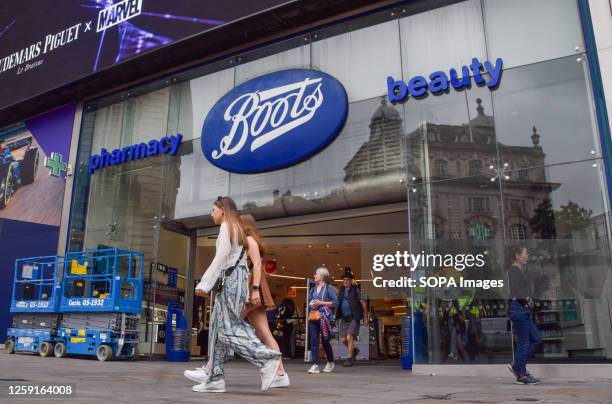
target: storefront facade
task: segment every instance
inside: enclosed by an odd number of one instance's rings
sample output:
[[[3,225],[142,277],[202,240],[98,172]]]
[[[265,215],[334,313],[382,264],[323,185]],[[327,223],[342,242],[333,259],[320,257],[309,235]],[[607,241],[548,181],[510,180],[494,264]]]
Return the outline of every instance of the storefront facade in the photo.
[[[580,0],[471,0],[442,2],[414,1],[319,27],[134,88],[84,102],[72,188],[66,249],[72,251],[110,246],[140,251],[145,254],[146,301],[141,323],[141,353],[163,354],[163,338],[159,335],[168,301],[182,301],[194,328],[206,328],[206,304],[194,303],[193,286],[209,259],[216,231],[208,213],[218,194],[232,197],[243,212],[253,214],[273,246],[275,274],[301,281],[317,268],[308,266],[293,272],[280,251],[316,240],[302,249],[331,249],[326,240],[349,243],[357,256],[362,245],[380,239],[417,248],[484,250],[493,258],[484,275],[504,279],[503,247],[519,242],[529,247],[540,300],[537,323],[544,340],[538,362],[609,363],[612,357],[612,272],[610,248],[610,135],[601,79],[588,5]],[[290,69],[321,72],[335,79],[345,90],[346,100],[334,99],[333,116],[344,101],[347,109],[337,133],[316,147],[302,144],[286,148],[287,162],[280,168],[265,159],[239,170],[220,168],[206,152],[207,119],[219,119],[217,102],[261,75],[279,75]],[[506,315],[507,289],[479,290],[466,297],[441,294],[432,288],[411,291],[404,300],[371,292],[370,313],[381,329],[369,328],[370,358],[388,358],[392,330],[410,313],[415,329],[415,363],[420,364],[465,363],[508,363],[513,348]],[[114,157],[111,153],[154,141],[168,146],[144,158]],[[350,261],[354,271],[367,283],[367,263]],[[168,285],[166,272],[157,269],[176,268],[179,275],[176,286]],[[278,285],[279,298],[290,297],[292,285]],[[311,153],[297,154],[297,149],[312,149]],[[348,261],[325,265],[344,267]]]

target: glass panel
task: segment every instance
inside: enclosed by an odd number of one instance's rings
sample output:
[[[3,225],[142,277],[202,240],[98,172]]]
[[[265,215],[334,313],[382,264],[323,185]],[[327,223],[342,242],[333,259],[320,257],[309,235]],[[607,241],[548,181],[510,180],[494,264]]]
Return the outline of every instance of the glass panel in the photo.
[[[219,195],[231,195],[236,201],[240,208],[249,210],[260,218],[293,215],[371,205],[379,203],[391,203],[405,200],[405,150],[401,110],[387,104],[384,97],[380,97],[350,104],[348,120],[341,134],[323,151],[311,159],[292,167],[263,174],[242,175],[224,172],[208,162],[201,151],[200,140],[184,143],[178,155],[168,160],[166,172],[169,177],[164,183],[164,213],[168,219],[194,219],[199,216],[198,225],[208,224],[211,203]]]
[[[569,57],[531,65],[505,71],[499,88],[493,92],[493,100],[495,111],[495,127],[500,150],[500,158],[513,169],[533,167],[592,158],[601,154],[598,145],[596,124],[592,117],[592,102],[588,94],[583,62],[577,62],[576,57]]]
[[[212,203],[218,195],[228,195],[230,174],[212,165],[205,157],[201,150],[200,139],[189,142],[183,143],[178,154],[172,158],[166,160],[166,167],[165,176],[172,179],[164,180],[164,212],[169,220],[174,220],[192,218],[199,216],[209,216]]]
[[[100,109],[92,113],[93,124],[91,128],[92,132],[89,136],[91,140],[92,152],[97,154],[102,147],[110,151],[121,146],[120,135],[122,132],[123,122],[125,114],[126,103],[118,103]],[[86,161],[89,162],[87,157]]]
[[[194,132],[196,138],[201,137],[201,127],[195,132],[194,115],[191,89],[190,82],[185,82],[175,85],[170,88],[170,103],[168,115],[167,134],[172,135],[179,133],[183,136],[182,141],[185,142],[194,138]]]
[[[589,2],[590,14],[591,20],[594,28],[595,40],[597,47],[600,51],[605,49],[612,48],[612,18],[609,17],[612,13],[612,0],[601,0],[599,1]],[[599,56],[601,66],[602,65],[601,56]]]
[[[103,147],[109,150],[134,143],[160,137],[166,133],[168,119],[172,129],[176,129],[179,98],[172,88],[167,89],[129,100],[85,115],[79,151],[79,160],[75,180],[76,189],[71,232],[71,251],[112,247],[141,252],[145,255],[144,272],[145,284],[144,303],[149,309],[145,310],[140,320],[140,353],[163,353],[163,344],[154,345],[152,341],[157,334],[151,321],[156,317],[160,318],[162,311],[155,309],[155,283],[151,282],[150,265],[158,262],[159,231],[162,178],[162,156],[127,162],[117,166],[112,166],[97,170],[93,175],[89,175],[88,164],[90,152],[97,153]]]
[[[511,362],[512,352],[512,339],[506,315],[506,295],[503,288],[480,286],[462,286],[463,280],[487,282],[503,280],[505,276],[499,258],[503,241],[502,212],[500,208],[499,184],[484,176],[468,178],[461,178],[409,186],[411,241],[411,250],[414,254],[439,255],[446,257],[449,253],[458,259],[468,254],[485,256],[483,267],[460,271],[447,264],[435,264],[416,271],[410,276],[418,280],[427,277],[442,278],[450,282],[451,277],[458,286],[446,288],[442,285],[412,288],[415,339],[421,341],[415,348],[416,363],[500,363]]]
[[[158,275],[149,271],[151,264],[158,262],[159,228],[159,213],[161,193],[161,157],[134,161],[115,167],[110,167],[97,171],[92,177],[90,189],[89,205],[84,240],[84,249],[96,249],[108,247],[115,247],[144,253],[144,280],[145,284],[143,302],[147,308],[140,317],[140,337],[139,352],[144,353],[163,353],[163,344],[153,345],[156,336],[154,316],[161,320],[162,311],[156,310],[155,297],[156,288],[151,281]]]
[[[501,57],[504,61],[504,66],[508,68],[571,55],[575,53],[575,47],[584,50],[579,12],[576,0],[484,0],[484,7],[488,52],[491,58]]]
[[[290,168],[265,174],[245,175],[231,174],[230,195],[235,198],[239,206],[250,210],[259,215],[269,215],[284,216],[397,202],[405,200],[405,149],[401,114],[398,108],[388,105],[384,96],[350,104],[347,122],[341,134],[323,151],[311,159]]]
[[[438,70],[447,71],[452,68],[460,69],[464,64],[469,65],[474,57],[478,57],[481,62],[487,60],[480,0],[470,0],[461,3],[410,16],[400,19],[400,29],[402,52],[402,61],[404,80],[408,80],[415,75],[427,75]]]
[[[412,234],[417,240],[471,240],[478,241],[502,238],[503,234],[501,204],[499,189],[499,184],[491,181],[488,177],[481,176],[472,178],[443,181],[421,184],[409,184],[410,208],[410,218]]]
[[[145,254],[145,259],[149,262],[156,249],[155,238],[153,234],[153,227],[159,216],[161,192],[161,179],[162,173],[160,156],[143,160],[139,160],[128,162],[116,167],[112,166],[97,171],[91,178],[89,205],[85,238],[85,248],[95,249],[102,245],[129,249],[133,248]]]
[[[475,181],[486,181],[497,166],[498,155],[494,122],[491,113],[491,104],[490,91],[485,88],[473,88],[462,92],[453,92],[416,101],[409,101],[404,105],[405,119],[409,156],[409,177],[418,182],[443,181],[456,178],[476,177]]]
[[[319,41],[312,44],[312,66],[336,77],[344,86],[347,91],[349,102],[354,102],[379,96],[386,91],[384,81],[388,75],[398,79],[401,77],[401,67],[400,46],[397,21],[391,21],[386,23],[377,25]]]
[[[292,68],[310,68],[310,45],[306,45],[288,50],[268,56],[240,65],[236,66],[235,85],[237,86],[246,81],[261,75],[280,70]]]
[[[170,101],[170,86],[166,88],[130,99],[125,102],[123,125],[121,136],[121,146],[125,146],[143,142],[147,142],[152,139],[158,139],[166,133]],[[98,137],[94,134],[94,138]]]
[[[595,159],[590,161],[526,170],[525,179],[519,179],[515,172],[508,173],[509,179],[503,179],[504,222],[507,229],[507,243],[519,243],[528,247],[529,259],[526,268],[529,278],[533,281],[532,290],[535,299],[536,323],[544,342],[536,358],[565,358],[573,360],[596,359],[609,359],[612,336],[608,331],[611,318],[607,303],[612,295],[610,266],[609,211],[606,203],[603,172],[603,160]]]
[[[235,70],[232,68],[210,74],[190,81],[189,88],[184,93],[184,97],[190,96],[191,100],[191,105],[187,104],[187,108],[182,109],[179,121],[181,126],[188,127],[192,126],[191,130],[195,139],[201,138],[204,121],[209,112],[217,101],[234,87],[234,78]]]

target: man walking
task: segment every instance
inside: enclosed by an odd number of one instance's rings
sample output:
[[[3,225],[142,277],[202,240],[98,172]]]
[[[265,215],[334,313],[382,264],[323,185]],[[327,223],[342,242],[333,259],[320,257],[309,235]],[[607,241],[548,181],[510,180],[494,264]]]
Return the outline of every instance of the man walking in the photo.
[[[336,316],[339,320],[339,332],[342,343],[347,347],[348,357],[342,366],[352,366],[356,358],[359,353],[359,349],[355,347],[355,338],[359,335],[360,323],[363,318],[364,326],[368,326],[368,322],[366,302],[362,298],[360,288],[352,283],[354,278],[351,268],[345,268],[345,272],[343,276],[343,283],[340,289]]]

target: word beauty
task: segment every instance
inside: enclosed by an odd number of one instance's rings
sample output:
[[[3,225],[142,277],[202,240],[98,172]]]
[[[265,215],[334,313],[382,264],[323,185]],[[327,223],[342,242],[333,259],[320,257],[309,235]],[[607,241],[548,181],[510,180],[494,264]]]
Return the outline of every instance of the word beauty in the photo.
[[[437,71],[429,74],[429,83],[426,78],[422,76],[414,76],[407,83],[401,80],[395,80],[392,76],[387,77],[388,100],[393,103],[405,101],[411,96],[417,98],[425,96],[428,91],[433,94],[440,94],[449,91],[449,84],[456,90],[461,90],[471,87],[472,74],[475,83],[480,86],[486,85],[490,89],[496,88],[500,83],[503,67],[503,60],[499,57],[494,65],[488,61],[481,63],[477,58],[473,58],[470,66],[462,66],[460,75],[455,68],[449,70],[449,75],[442,71]],[[489,74],[487,78],[483,73]]]
[[[178,149],[182,142],[182,135],[178,134],[174,136],[163,137],[159,140],[152,140],[147,143],[142,143],[129,146],[114,150],[110,152],[102,148],[99,155],[91,155],[89,163],[89,171],[91,175],[98,169],[109,166],[118,165],[130,161],[156,156],[160,153],[167,154],[173,156],[177,153]]]
[[[275,170],[295,164],[315,154],[334,140],[344,125],[348,110],[347,95],[342,85],[333,77],[323,72],[305,69],[290,69],[264,75],[245,82],[222,97],[209,112],[202,128],[202,149],[207,159],[214,165],[227,171],[241,173],[254,173]]]

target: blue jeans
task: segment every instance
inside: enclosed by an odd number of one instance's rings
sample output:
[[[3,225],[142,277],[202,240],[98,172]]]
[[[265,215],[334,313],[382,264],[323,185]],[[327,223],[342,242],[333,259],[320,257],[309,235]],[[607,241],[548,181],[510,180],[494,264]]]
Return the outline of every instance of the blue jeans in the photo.
[[[527,360],[533,355],[540,345],[542,341],[538,330],[531,318],[531,310],[515,301],[511,301],[509,305],[509,316],[516,334],[517,340],[514,351],[514,359],[513,368],[521,377],[527,373],[526,368]]]
[[[319,348],[320,340],[322,339],[322,342],[327,361],[330,362],[334,362],[334,357],[332,348],[328,337],[327,339],[321,337],[321,332],[320,321],[308,321],[311,354],[312,364],[318,364],[319,360]]]

